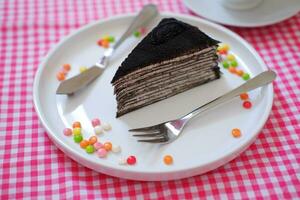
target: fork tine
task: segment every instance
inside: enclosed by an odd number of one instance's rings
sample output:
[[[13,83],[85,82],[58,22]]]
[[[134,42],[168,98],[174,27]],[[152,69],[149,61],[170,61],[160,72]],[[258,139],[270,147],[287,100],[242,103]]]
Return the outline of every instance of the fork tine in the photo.
[[[135,134],[132,136],[137,137],[149,137],[162,136],[162,132],[161,134],[158,130],[156,133],[152,133],[140,134]]]
[[[138,142],[142,142],[153,143],[161,143],[169,141],[168,140],[168,139],[164,137],[160,137],[160,138],[149,139],[143,140],[138,140]]]
[[[150,126],[148,127],[139,128],[133,129],[128,130],[131,132],[138,132],[153,131],[158,129],[154,126]]]

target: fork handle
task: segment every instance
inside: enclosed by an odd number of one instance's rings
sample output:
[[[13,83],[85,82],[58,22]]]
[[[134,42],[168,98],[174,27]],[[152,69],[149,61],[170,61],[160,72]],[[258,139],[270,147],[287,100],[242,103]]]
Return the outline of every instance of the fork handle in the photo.
[[[236,88],[221,96],[220,96],[213,100],[197,108],[191,112],[180,118],[186,121],[192,118],[205,111],[215,107],[220,104],[228,101],[241,94],[252,90],[265,85],[272,82],[276,77],[276,73],[273,71],[270,70],[263,72],[258,75],[255,77],[247,81],[247,82]]]

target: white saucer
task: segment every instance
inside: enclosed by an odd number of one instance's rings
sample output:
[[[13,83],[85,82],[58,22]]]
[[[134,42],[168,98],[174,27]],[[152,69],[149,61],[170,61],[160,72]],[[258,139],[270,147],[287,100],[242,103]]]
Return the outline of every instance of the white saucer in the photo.
[[[226,8],[222,5],[222,0],[184,0],[185,5],[191,10],[195,13],[209,20],[226,25],[236,26],[243,27],[256,27],[270,25],[284,20],[296,14],[300,11],[300,0],[265,0],[260,4],[256,7],[248,10],[234,10]]]
[[[33,95],[35,108],[42,123],[46,129],[51,140],[63,151],[73,159],[85,166],[106,174],[124,178],[140,180],[168,180],[182,178],[200,174],[216,168],[230,161],[242,152],[253,142],[268,118],[271,109],[273,97],[273,88],[271,84],[262,88],[249,92],[253,106],[250,110],[243,109],[241,100],[237,98],[228,103],[202,115],[195,119],[187,126],[181,137],[172,143],[165,145],[140,144],[130,134],[127,129],[154,124],[181,116],[186,113],[228,91],[244,83],[242,79],[222,69],[223,74],[221,79],[203,85],[130,113],[119,118],[115,118],[116,108],[116,102],[110,82],[118,67],[137,43],[139,39],[132,37],[125,41],[112,57],[110,64],[101,76],[85,89],[69,97],[54,94],[59,84],[56,78],[56,74],[64,63],[70,63],[72,68],[67,77],[79,74],[79,66],[91,66],[103,53],[103,49],[97,45],[97,40],[103,35],[108,34],[119,38],[122,33],[133,19],[133,15],[123,15],[94,23],[83,27],[64,39],[51,51],[40,65],[35,78]],[[236,34],[226,28],[199,18],[183,15],[176,15],[169,13],[162,13],[160,17],[174,17],[198,27],[213,38],[231,45],[231,52],[236,56],[240,67],[252,77],[267,69],[263,61],[252,47],[244,40]],[[118,154],[111,153],[106,159],[98,158],[96,154],[87,154],[78,144],[74,142],[72,137],[68,137],[63,134],[63,128],[72,126],[73,121],[81,121],[84,139],[94,135],[90,120],[98,116],[102,121],[109,122],[112,126],[112,130],[103,134],[98,137],[101,142],[110,141],[114,144],[121,144],[122,151]],[[134,154],[137,159],[137,164],[133,166],[119,165],[117,160]],[[162,160],[167,153],[174,157],[174,165],[166,166]],[[234,127],[242,130],[243,136],[239,138],[232,138],[231,131]]]

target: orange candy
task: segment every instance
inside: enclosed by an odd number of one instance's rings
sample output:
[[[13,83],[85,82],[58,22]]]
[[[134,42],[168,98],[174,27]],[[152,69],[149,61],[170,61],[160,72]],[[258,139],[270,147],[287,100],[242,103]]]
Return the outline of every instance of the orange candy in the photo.
[[[232,133],[233,137],[237,138],[241,136],[241,132],[240,129],[235,128],[235,129],[232,130]]]
[[[107,40],[103,40],[102,43],[102,47],[107,48],[109,47],[109,41]]]
[[[247,93],[244,93],[240,94],[240,96],[241,100],[245,100],[249,99],[249,97]]]
[[[230,72],[234,74],[237,72],[236,68],[232,67],[230,67],[228,68],[229,72]]]
[[[58,72],[56,76],[59,81],[61,81],[65,80],[65,74],[62,72]]]
[[[236,74],[239,76],[243,76],[244,73],[243,70],[236,70]]]
[[[109,46],[109,40],[105,39],[99,39],[101,40],[97,40],[99,41],[97,42],[99,46],[101,46],[105,48],[108,48]]]
[[[93,136],[89,138],[89,144],[93,145],[94,144],[97,142],[97,137],[95,136]]]
[[[221,54],[227,54],[227,51],[222,49],[223,50],[219,50],[218,53]]]
[[[89,145],[89,141],[85,140],[82,140],[80,143],[80,147],[84,149]]]
[[[75,122],[74,122],[72,127],[75,128],[81,128],[81,123],[77,121]]]
[[[112,143],[110,142],[105,142],[103,146],[105,147],[103,148],[107,151],[110,151],[112,148]]]
[[[165,158],[163,159],[165,164],[167,165],[171,165],[173,163],[173,159],[171,155],[167,155],[163,157]]]
[[[65,64],[64,63],[63,68],[65,71],[70,71],[71,67],[71,65],[69,64]]]

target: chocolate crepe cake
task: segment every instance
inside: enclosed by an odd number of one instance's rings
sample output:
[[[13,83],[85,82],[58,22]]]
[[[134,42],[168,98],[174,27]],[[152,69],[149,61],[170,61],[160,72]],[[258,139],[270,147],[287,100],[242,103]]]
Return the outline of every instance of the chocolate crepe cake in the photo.
[[[122,63],[112,80],[117,102],[117,117],[150,104],[167,98],[192,88],[216,79],[220,78],[220,73],[217,61],[218,58],[216,52],[218,42],[205,34],[195,27],[172,18],[165,18],[139,43]]]

